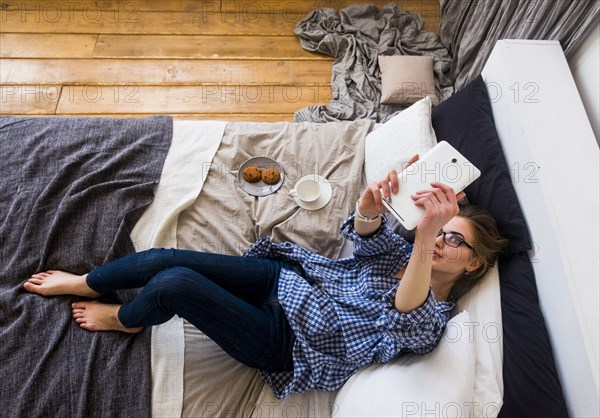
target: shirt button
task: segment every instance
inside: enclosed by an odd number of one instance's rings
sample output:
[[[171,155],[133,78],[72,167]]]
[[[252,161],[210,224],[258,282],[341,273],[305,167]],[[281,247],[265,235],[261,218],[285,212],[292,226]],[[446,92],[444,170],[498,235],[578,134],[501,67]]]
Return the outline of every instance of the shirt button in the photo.
[[[351,291],[355,291],[355,287],[354,286],[350,288]]]

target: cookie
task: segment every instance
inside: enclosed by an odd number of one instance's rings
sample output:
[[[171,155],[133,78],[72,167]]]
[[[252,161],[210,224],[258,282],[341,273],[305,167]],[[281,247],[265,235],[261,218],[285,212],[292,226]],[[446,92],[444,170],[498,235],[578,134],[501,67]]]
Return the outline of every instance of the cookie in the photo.
[[[255,166],[247,166],[243,171],[243,176],[244,180],[250,183],[254,183],[259,181],[261,178],[262,173],[259,167]]]
[[[263,182],[269,185],[273,185],[279,182],[280,178],[280,172],[275,168],[267,168],[269,169],[264,170],[262,174],[262,178]]]

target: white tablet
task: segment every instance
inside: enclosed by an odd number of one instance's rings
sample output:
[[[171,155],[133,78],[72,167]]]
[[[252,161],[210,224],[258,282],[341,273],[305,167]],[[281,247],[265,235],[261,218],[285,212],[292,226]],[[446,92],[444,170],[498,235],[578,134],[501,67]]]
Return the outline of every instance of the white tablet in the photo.
[[[481,172],[459,152],[446,141],[441,141],[432,148],[416,162],[399,173],[399,182],[398,193],[391,195],[391,200],[389,204],[382,198],[383,203],[405,228],[411,230],[415,228],[425,212],[422,207],[416,206],[411,196],[417,192],[431,188],[430,184],[436,182],[442,183],[452,187],[456,194],[460,192],[480,176]]]

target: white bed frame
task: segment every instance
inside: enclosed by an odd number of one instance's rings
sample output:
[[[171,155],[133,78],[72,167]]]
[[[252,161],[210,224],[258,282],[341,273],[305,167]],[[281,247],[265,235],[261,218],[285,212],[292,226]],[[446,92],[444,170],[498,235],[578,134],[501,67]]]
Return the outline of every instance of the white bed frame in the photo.
[[[482,73],[488,89],[497,130],[513,177],[515,188],[528,223],[534,244],[532,258],[542,311],[546,320],[569,413],[573,416],[600,416],[599,355],[599,256],[600,252],[599,239],[599,153],[598,146],[568,65],[559,43],[555,41],[500,40],[496,45]]]

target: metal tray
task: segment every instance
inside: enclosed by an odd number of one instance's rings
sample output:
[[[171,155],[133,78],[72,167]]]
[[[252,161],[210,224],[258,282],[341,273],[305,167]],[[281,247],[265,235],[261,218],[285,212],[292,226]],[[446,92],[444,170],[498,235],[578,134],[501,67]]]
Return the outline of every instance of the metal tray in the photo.
[[[245,192],[253,196],[257,196],[259,197],[266,196],[275,192],[282,186],[285,178],[285,174],[281,165],[273,159],[266,157],[253,157],[244,162],[237,171],[237,178],[240,188]],[[262,170],[270,168],[276,168],[280,173],[280,180],[275,184],[269,185],[260,180],[258,182],[252,183],[245,181],[243,177],[243,170],[249,166],[257,166]]]

